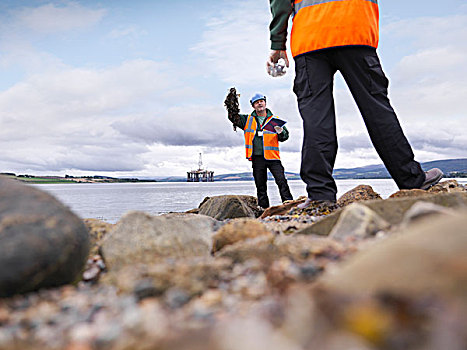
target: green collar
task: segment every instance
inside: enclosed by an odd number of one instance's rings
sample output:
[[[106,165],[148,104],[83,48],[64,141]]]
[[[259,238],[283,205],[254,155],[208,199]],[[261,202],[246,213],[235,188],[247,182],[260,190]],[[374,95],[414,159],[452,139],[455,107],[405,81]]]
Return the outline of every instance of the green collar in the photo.
[[[266,112],[267,110],[267,114],[266,118],[267,118],[274,115],[272,113],[267,107]],[[258,117],[256,111],[254,110],[251,114],[252,116],[257,117]]]

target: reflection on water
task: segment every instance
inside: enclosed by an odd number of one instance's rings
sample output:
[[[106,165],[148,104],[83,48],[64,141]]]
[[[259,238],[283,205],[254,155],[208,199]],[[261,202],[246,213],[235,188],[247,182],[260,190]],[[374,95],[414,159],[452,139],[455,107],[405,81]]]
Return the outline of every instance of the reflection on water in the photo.
[[[192,183],[118,183],[96,184],[43,184],[35,186],[50,193],[68,206],[78,215],[83,218],[96,218],[110,222],[117,222],[124,213],[133,210],[142,211],[155,215],[170,212],[181,212],[198,207],[199,203],[207,196],[212,196],[232,194],[257,195],[253,181],[233,181],[231,182]],[[365,179],[363,180],[337,180],[338,197],[347,191],[361,184],[369,185],[384,198],[397,191],[397,187],[391,179]],[[295,198],[306,194],[304,183],[300,180],[290,180],[289,185],[292,193]],[[277,205],[281,202],[277,187],[273,181],[268,181],[268,193],[271,205]],[[456,179],[461,183],[466,184],[467,179]]]

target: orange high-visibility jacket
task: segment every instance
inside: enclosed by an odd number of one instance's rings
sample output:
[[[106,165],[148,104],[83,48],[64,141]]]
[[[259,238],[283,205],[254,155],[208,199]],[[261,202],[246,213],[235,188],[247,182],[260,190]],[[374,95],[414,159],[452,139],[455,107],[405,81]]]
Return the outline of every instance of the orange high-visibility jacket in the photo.
[[[379,40],[379,12],[377,0],[294,0],[293,23],[291,34],[291,49],[293,57],[312,51],[326,48],[353,45],[363,45],[377,48]]]
[[[264,158],[268,160],[280,159],[279,148],[279,144],[278,137],[277,133],[266,130],[262,130],[263,132],[263,142]],[[244,133],[245,141],[246,157],[248,160],[252,160],[253,148],[253,140],[256,134],[257,124],[256,119],[250,114],[247,119],[245,126]],[[271,116],[265,120],[264,125],[270,120],[274,116]]]

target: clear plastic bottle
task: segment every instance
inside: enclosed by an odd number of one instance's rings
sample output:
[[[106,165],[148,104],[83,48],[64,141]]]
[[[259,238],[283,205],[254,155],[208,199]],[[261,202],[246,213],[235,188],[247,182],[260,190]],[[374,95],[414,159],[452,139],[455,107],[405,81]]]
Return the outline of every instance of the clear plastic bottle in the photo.
[[[273,66],[268,67],[268,74],[272,76],[273,77],[278,77],[282,76],[286,74],[286,64],[284,59],[282,58],[280,58],[277,63],[273,64],[275,65]]]

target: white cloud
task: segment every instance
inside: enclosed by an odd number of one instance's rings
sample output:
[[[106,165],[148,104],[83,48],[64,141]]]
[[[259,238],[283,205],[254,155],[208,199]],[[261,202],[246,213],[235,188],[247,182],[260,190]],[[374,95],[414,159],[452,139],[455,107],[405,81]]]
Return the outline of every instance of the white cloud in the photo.
[[[171,107],[157,115],[144,115],[131,119],[119,121],[113,124],[113,127],[121,133],[135,139],[138,139],[148,144],[157,143],[176,146],[192,146],[231,147],[239,144],[238,139],[233,135],[230,123],[227,119],[225,111],[220,107],[216,107],[197,105],[185,105],[180,107]],[[144,128],[140,127],[144,124]]]
[[[432,17],[421,17],[395,21],[382,28],[384,32],[402,39],[405,41],[410,40],[415,47],[422,48],[437,46],[445,47],[451,46],[467,48],[467,44],[464,39],[467,33],[466,22],[467,24],[467,15],[452,15],[454,16]]]
[[[394,103],[403,122],[403,126],[418,158],[424,161],[429,160],[448,158],[465,157],[467,148],[467,87],[465,83],[467,79],[467,43],[464,39],[467,35],[467,15],[457,15],[448,17],[432,18],[423,18],[400,21],[392,24],[387,28],[392,35],[411,40],[414,48],[412,52],[403,57],[395,69],[393,76],[393,87],[391,91]]]
[[[87,8],[73,1],[63,3],[65,5],[58,5],[54,3],[50,3],[37,7],[24,8],[19,11],[16,16],[18,25],[39,33],[47,34],[79,29],[87,28],[96,24],[102,19],[106,12],[104,9],[98,9],[96,10]]]
[[[83,6],[77,2],[71,1],[52,2],[36,7],[31,6],[27,7],[23,6],[0,14],[0,68],[9,71],[21,70],[28,74],[66,68],[63,63],[52,51],[45,51],[44,46],[55,44],[54,39],[63,38],[71,31],[80,30],[81,35],[83,30],[95,26],[102,20],[106,13],[106,9],[94,9]]]
[[[100,70],[68,67],[64,69],[36,74],[0,93],[0,147],[3,151],[0,160],[0,168],[18,172],[51,173],[56,172],[79,173],[83,171],[101,172],[130,176],[135,173],[149,176],[185,173],[187,163],[182,159],[190,158],[200,150],[209,154],[208,158],[215,158],[220,154],[224,155],[222,160],[213,160],[217,172],[228,167],[233,168],[230,154],[235,154],[242,150],[243,137],[241,132],[234,133],[222,105],[212,106],[194,103],[199,95],[195,89],[185,86],[176,67],[166,63],[147,60],[127,61],[118,66]],[[185,150],[184,157],[180,156],[179,150]],[[214,153],[209,151],[214,148],[218,150]]]
[[[7,71],[16,67],[20,66],[29,72],[34,72],[40,70],[54,70],[63,67],[63,64],[60,59],[49,53],[45,52],[38,52],[31,47],[29,43],[18,41],[13,42],[3,43],[0,47],[0,52],[3,52],[0,56],[0,69]]]
[[[80,68],[72,68],[40,74],[36,74],[0,94],[0,107],[3,112],[3,117],[11,117],[21,120],[28,120],[32,114],[49,119],[53,117],[60,119],[71,113],[74,117],[78,114],[81,118],[94,118],[98,114],[121,110],[130,105],[136,105],[145,101],[149,98],[163,104],[166,92],[171,89],[182,85],[170,73],[170,66],[157,62],[145,60],[134,60],[103,70],[96,70]]]
[[[268,3],[248,0],[231,3],[225,2],[225,8],[219,13],[213,14],[206,25],[207,29],[203,34],[203,40],[191,49],[207,58],[209,70],[218,75],[221,80],[233,85],[255,85],[259,87],[263,87],[268,84],[276,84],[286,85],[291,82],[284,79],[274,79],[267,76],[266,71],[266,61],[270,52],[269,29],[269,23],[271,19]]]
[[[162,63],[152,61],[134,60],[106,70],[70,69],[34,75],[0,94],[0,147],[3,151],[0,167],[5,168],[17,159],[17,169],[33,169],[45,171],[57,171],[65,169],[74,169],[110,171],[138,171],[144,167],[141,156],[149,151],[146,143],[137,138],[133,139],[113,128],[112,124],[130,119],[150,106],[163,109],[172,104],[166,100],[165,94],[172,89],[177,89],[181,84],[170,72],[171,67],[166,65],[161,69]],[[145,129],[145,124],[138,124],[138,128]]]
[[[401,59],[393,75],[393,83],[398,86],[393,91],[393,96],[398,102],[410,109],[411,115],[416,114],[435,121],[441,112],[445,116],[455,115],[467,110],[467,89],[465,83],[467,79],[467,43],[464,39],[467,35],[467,16],[452,16],[441,18],[423,18],[406,21],[399,21],[388,26],[387,30],[396,37],[404,38],[413,42],[413,51]]]

